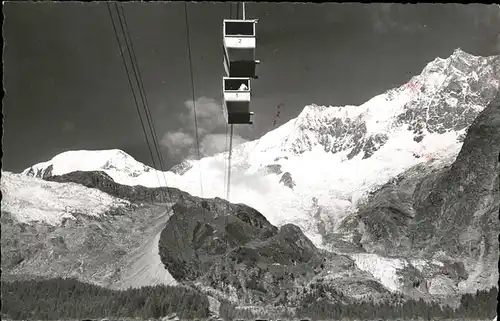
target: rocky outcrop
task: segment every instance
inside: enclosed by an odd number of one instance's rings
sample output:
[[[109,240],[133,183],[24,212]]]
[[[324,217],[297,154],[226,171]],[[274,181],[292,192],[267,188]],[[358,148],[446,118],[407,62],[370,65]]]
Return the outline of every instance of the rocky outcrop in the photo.
[[[139,185],[133,186],[124,185],[117,183],[107,174],[101,171],[77,171],[57,176],[53,176],[45,177],[44,180],[64,183],[65,182],[70,182],[77,183],[90,188],[95,188],[100,190],[113,196],[133,202],[152,202],[150,203],[167,202],[174,203],[181,195],[186,195],[188,194],[175,188],[150,188]]]
[[[266,172],[271,173],[278,175],[282,173],[283,172],[281,168],[282,166],[278,164],[270,164],[272,165],[267,165],[264,167],[266,171]]]
[[[491,236],[491,228],[498,227],[497,215],[500,203],[499,184],[500,167],[497,160],[497,154],[500,149],[500,95],[478,116],[469,129],[462,148],[454,163],[450,167],[432,181],[422,181],[417,187],[415,193],[417,197],[414,207],[418,216],[415,222],[413,238],[415,247],[435,251],[439,249],[445,249],[454,254],[460,254],[473,245],[466,243],[471,242],[478,246],[482,237]],[[474,232],[470,229],[483,232],[479,238],[474,241],[468,237]],[[441,240],[432,240],[437,235],[441,236]],[[474,255],[480,255],[478,250]]]
[[[26,172],[26,175],[29,176],[41,178],[45,179],[46,178],[52,176],[53,166],[54,165],[50,165],[46,168],[42,169],[36,169],[36,171],[33,167],[29,168]]]
[[[293,285],[297,279],[311,278],[320,271],[323,260],[318,250],[299,228],[290,224],[283,226],[279,229],[269,223],[262,214],[247,206],[240,204],[231,204],[219,198],[197,202],[179,202],[173,206],[173,215],[162,232],[159,246],[161,259],[177,281],[200,283],[204,286],[216,289],[222,294],[249,303],[261,303],[276,299],[287,288],[295,290]]]
[[[285,186],[293,190],[296,184],[295,183],[293,180],[291,175],[290,172],[285,172],[282,176],[279,182]]]
[[[188,171],[193,167],[193,165],[190,160],[186,160],[182,162],[171,167],[169,171],[174,173],[178,175],[182,175]]]
[[[160,244],[160,252],[164,263],[176,279],[183,280],[196,280],[202,273],[205,266],[209,268],[217,257],[224,254],[234,247],[246,244],[246,242],[263,240],[274,234],[277,230],[262,215],[249,207],[242,205],[232,205],[223,200],[217,198],[213,200],[204,200],[200,202],[191,202],[187,203],[185,198],[182,202],[176,203],[173,207],[173,214],[161,235]]]

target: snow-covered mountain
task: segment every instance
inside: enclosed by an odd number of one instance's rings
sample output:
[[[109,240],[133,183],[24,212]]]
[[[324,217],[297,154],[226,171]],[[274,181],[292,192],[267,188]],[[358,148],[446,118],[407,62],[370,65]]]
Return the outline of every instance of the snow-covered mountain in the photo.
[[[389,253],[383,242],[391,237],[376,239],[379,225],[362,222],[394,220],[392,216],[387,219],[382,211],[371,216],[358,209],[384,201],[392,202],[390,185],[402,174],[405,185],[417,184],[413,175],[425,177],[453,163],[462,147],[467,129],[500,90],[500,56],[477,57],[457,49],[450,57],[432,61],[406,84],[383,93],[359,106],[330,107],[309,105],[294,119],[254,141],[239,145],[233,150],[230,202],[247,204],[263,214],[271,224],[281,227],[289,223],[297,225],[314,244],[350,258],[357,268],[375,279],[388,290],[408,292],[412,295],[439,295],[480,288],[491,284],[492,256],[479,251],[481,261],[472,256],[461,260],[461,266],[446,256],[422,257],[404,256],[398,247]],[[117,187],[112,184],[175,187],[196,196],[225,198],[225,171],[227,163],[227,152],[195,161],[185,161],[164,174],[141,163],[120,149],[96,151],[69,151],[26,169],[22,175],[2,173],[2,217],[4,209],[21,222],[43,222],[64,230],[64,219],[83,215],[85,220],[97,216],[109,225],[99,233],[100,241],[119,253],[135,248],[134,253],[123,258],[122,267],[137,259],[137,263],[119,277],[114,274],[115,264],[102,268],[97,260],[88,272],[100,271],[98,281],[104,283],[118,280],[123,284],[171,281],[171,277],[161,268],[154,244],[158,243],[158,231],[168,217],[161,205],[156,210],[142,209],[146,214],[138,226],[149,226],[151,217],[158,220],[141,242],[148,245],[140,248],[131,247],[123,237],[125,229],[117,228],[115,218],[101,214],[114,210],[133,211],[127,201],[107,195],[125,187]],[[157,190],[136,187],[128,191],[135,196],[155,197]],[[39,256],[31,263],[46,262],[56,253],[47,247],[47,257]],[[101,185],[103,193],[66,182],[77,181],[86,186]],[[101,173],[89,179],[84,172],[103,171],[112,178],[114,183]],[[335,271],[328,282],[345,282]],[[94,224],[80,233],[94,237]],[[83,258],[94,250],[77,247]],[[104,241],[105,236],[116,229],[116,239]],[[128,217],[122,217],[118,221],[129,229]],[[473,234],[480,238],[485,237],[481,229],[474,229]],[[356,229],[363,233],[360,242],[354,240]],[[380,195],[374,200],[366,200],[369,194]],[[72,178],[58,176],[69,173]],[[120,248],[112,247],[120,241]],[[29,270],[29,263],[21,263]],[[358,249],[354,243],[363,244]],[[25,246],[31,246],[28,238]],[[359,221],[355,227],[348,226]]]
[[[460,149],[465,131],[473,120],[493,98],[500,85],[500,56],[477,57],[457,49],[446,59],[437,58],[426,66],[420,75],[414,76],[408,83],[379,95],[359,106],[330,107],[313,105],[306,106],[299,116],[256,140],[237,146],[233,151],[230,201],[249,205],[264,214],[272,224],[279,226],[288,223],[297,224],[316,245],[322,246],[324,230],[336,229],[342,219],[352,212],[367,193],[416,164],[423,163],[440,167],[453,161]],[[120,150],[101,151],[69,151],[26,169],[23,173],[34,176],[59,175],[77,170],[103,170],[118,183],[130,185],[159,186],[173,186],[197,196],[225,198],[224,184],[227,152],[191,162],[180,171],[162,173],[142,164]]]
[[[42,178],[54,175],[59,175],[77,170],[86,171],[92,171],[98,169],[112,175],[115,181],[127,183],[127,185],[133,185],[158,186],[164,185],[164,182],[158,181],[158,174],[156,170],[137,161],[131,156],[119,149],[113,149],[109,150],[104,150],[90,151],[84,150],[64,152],[56,156],[49,161],[37,164],[22,172],[27,175]]]

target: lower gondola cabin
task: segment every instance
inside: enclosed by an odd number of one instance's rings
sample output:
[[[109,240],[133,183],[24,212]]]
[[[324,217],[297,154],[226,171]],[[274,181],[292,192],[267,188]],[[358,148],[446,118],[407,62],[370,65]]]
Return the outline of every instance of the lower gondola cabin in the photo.
[[[225,117],[228,124],[253,124],[252,116],[253,114],[250,110],[251,93],[250,90],[250,78],[241,78],[223,77],[223,108]]]

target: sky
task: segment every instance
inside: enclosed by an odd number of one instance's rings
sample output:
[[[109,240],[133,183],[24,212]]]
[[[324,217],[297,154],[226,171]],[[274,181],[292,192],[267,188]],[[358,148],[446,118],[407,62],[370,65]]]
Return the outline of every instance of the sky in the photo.
[[[457,48],[476,55],[500,54],[500,7],[496,5],[472,4],[384,4],[335,3],[256,3],[248,2],[246,14],[248,18],[257,18],[257,58],[262,61],[259,67],[259,79],[252,82],[252,109],[255,113],[255,124],[235,126],[235,144],[258,138],[272,129],[278,105],[283,106],[276,127],[297,116],[305,106],[312,103],[333,106],[358,105],[391,88],[402,85],[437,57],[446,58]],[[4,125],[2,170],[17,172],[67,150],[120,148],[145,164],[153,165],[136,109],[105,2],[4,2],[4,96],[3,107]],[[122,6],[126,17],[152,117],[166,168],[197,154],[193,113],[193,103],[183,2],[124,2]],[[230,3],[187,3],[200,153],[203,157],[224,150],[226,143],[226,127],[220,107],[222,94],[222,20],[230,16]]]

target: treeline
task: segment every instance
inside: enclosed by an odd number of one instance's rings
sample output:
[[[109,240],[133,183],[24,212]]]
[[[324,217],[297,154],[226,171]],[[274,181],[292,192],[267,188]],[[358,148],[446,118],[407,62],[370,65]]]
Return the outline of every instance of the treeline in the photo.
[[[58,278],[41,281],[25,281],[3,282],[1,290],[2,300],[2,315],[7,315],[13,319],[35,319],[42,320],[98,318],[109,317],[128,317],[145,319],[162,317],[175,312],[180,318],[200,318],[207,317],[209,313],[209,303],[206,296],[187,288],[166,286],[148,286],[137,289],[119,290],[112,290],[86,283],[73,279],[66,279]]]
[[[297,317],[302,318],[310,318],[314,320],[325,319],[371,319],[378,318],[386,320],[389,319],[410,319],[421,318],[429,320],[442,319],[493,319],[496,315],[498,288],[493,288],[488,291],[478,291],[474,294],[468,294],[462,295],[460,306],[456,309],[447,306],[441,307],[438,303],[432,302],[426,302],[422,299],[418,300],[408,300],[401,304],[363,302],[350,304],[334,303],[330,303],[325,300],[317,301],[312,304],[308,302],[297,309]]]
[[[2,282],[2,315],[16,320],[25,319],[51,320],[62,319],[92,319],[108,317],[138,318],[143,319],[158,318],[174,313],[183,319],[207,318],[209,314],[209,303],[207,297],[198,291],[181,287],[157,286],[148,286],[137,289],[119,290],[112,290],[71,279],[58,278],[49,280],[37,281],[32,280],[26,281]],[[280,315],[289,319],[298,318],[309,318],[314,320],[337,319],[410,319],[421,318],[429,320],[442,319],[494,319],[496,312],[498,289],[494,287],[488,291],[478,291],[474,294],[466,294],[461,297],[461,305],[456,309],[442,307],[436,303],[429,303],[422,300],[408,300],[401,304],[362,302],[350,304],[330,303],[326,300],[304,300],[294,313],[288,313],[281,311]],[[261,315],[250,309],[237,309],[228,302],[221,302],[220,316],[227,320],[241,319],[272,318],[272,315]]]
[[[338,303],[331,303],[319,296],[314,300],[304,299],[299,307],[295,310],[295,314],[291,313],[271,313],[265,316],[251,309],[239,309],[227,301],[222,301],[219,311],[220,316],[227,320],[241,319],[245,320],[266,319],[295,319],[332,320],[348,319],[367,320],[380,319],[384,320],[423,319],[427,320],[446,319],[463,319],[470,320],[487,319],[492,320],[496,315],[497,298],[498,292],[497,288],[493,288],[488,291],[478,291],[474,294],[466,294],[462,296],[460,306],[456,309],[446,306],[442,307],[437,303],[420,300],[408,300],[401,304],[364,302],[348,304]]]
[[[244,320],[258,320],[262,321],[275,320],[295,320],[295,315],[292,309],[288,309],[285,307],[276,307],[268,308],[270,307],[254,308],[244,307],[240,308],[236,307],[233,303],[225,300],[219,300],[221,304],[219,308],[219,316],[225,320],[241,321]]]

